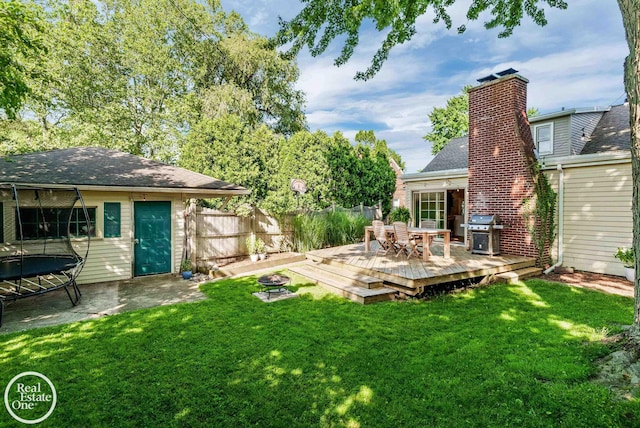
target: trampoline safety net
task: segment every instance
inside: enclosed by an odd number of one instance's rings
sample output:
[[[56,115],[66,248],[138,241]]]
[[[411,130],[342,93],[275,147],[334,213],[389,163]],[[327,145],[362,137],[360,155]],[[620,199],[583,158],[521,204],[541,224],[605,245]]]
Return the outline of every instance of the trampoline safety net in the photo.
[[[57,289],[64,288],[74,306],[79,302],[80,291],[76,283],[76,279],[83,267],[88,254],[91,235],[94,227],[79,190],[73,187],[63,188],[50,188],[11,184],[0,184],[0,324],[1,326],[5,302],[40,294]]]

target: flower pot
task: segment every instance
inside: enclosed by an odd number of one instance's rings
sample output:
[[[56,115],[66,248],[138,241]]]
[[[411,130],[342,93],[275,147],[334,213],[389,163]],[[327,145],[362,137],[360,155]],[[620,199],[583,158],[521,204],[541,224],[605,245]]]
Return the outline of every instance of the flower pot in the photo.
[[[635,270],[636,269],[632,268],[625,267],[625,276],[628,281],[634,282],[635,278]]]
[[[251,254],[250,256],[250,260],[253,262],[257,262],[259,258],[259,255],[257,254]]]
[[[183,271],[182,274],[183,279],[187,280],[192,278],[193,274],[192,271]]]
[[[259,255],[259,259],[261,260],[265,260],[266,258],[266,253],[260,253]]]

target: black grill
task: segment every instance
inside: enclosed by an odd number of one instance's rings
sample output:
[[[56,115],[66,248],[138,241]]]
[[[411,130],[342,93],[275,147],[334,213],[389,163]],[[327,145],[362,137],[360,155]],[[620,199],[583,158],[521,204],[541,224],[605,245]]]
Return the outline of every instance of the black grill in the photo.
[[[500,254],[500,231],[503,226],[499,223],[499,219],[498,215],[488,215],[472,214],[467,225],[468,230],[471,234],[471,252],[476,254],[495,255]]]

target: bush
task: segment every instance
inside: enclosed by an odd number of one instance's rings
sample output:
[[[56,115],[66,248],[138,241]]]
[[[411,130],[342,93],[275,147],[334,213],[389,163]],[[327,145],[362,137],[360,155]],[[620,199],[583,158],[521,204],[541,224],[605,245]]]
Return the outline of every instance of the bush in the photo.
[[[247,237],[246,242],[247,249],[250,254],[256,254],[263,253],[266,248],[264,241],[260,238],[256,238],[255,235],[250,235],[252,236]]]
[[[616,253],[614,253],[614,257],[619,260],[623,263],[625,267],[630,268],[635,268],[635,260],[633,248],[618,248]]]
[[[369,220],[365,217],[359,214],[352,214],[347,212],[335,211],[337,212],[302,214],[297,215],[293,220],[293,244],[296,251],[303,252],[327,247],[344,245],[354,243],[361,241],[364,236],[364,227],[370,224]]]
[[[390,222],[394,222],[398,221],[399,222],[408,223],[411,219],[411,214],[409,209],[405,207],[399,207],[395,209],[389,214],[389,218]]]
[[[192,271],[192,263],[191,259],[183,259],[180,266],[181,272],[185,272]]]

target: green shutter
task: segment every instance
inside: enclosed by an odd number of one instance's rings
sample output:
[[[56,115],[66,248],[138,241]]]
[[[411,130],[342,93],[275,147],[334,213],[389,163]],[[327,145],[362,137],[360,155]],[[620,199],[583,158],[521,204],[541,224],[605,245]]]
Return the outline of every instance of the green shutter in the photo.
[[[0,202],[0,243],[4,242],[4,217],[3,204],[4,203]]]
[[[104,238],[117,237],[121,237],[121,204],[118,202],[104,202]]]

